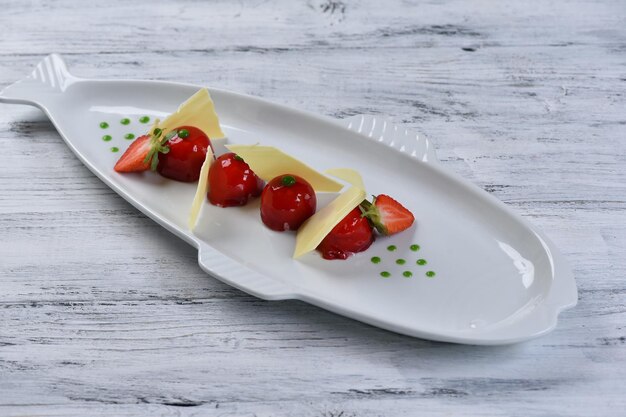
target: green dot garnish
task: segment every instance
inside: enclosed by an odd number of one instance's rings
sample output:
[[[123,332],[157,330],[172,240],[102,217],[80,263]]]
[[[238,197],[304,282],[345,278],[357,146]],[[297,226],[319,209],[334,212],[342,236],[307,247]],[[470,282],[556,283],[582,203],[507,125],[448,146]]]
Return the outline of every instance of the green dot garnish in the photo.
[[[418,259],[416,262],[417,265],[423,265],[427,264],[427,261],[424,259]]]
[[[406,260],[404,259],[400,259],[402,258],[396,260],[396,264],[400,265],[404,265],[406,262]]]
[[[189,137],[189,131],[186,129],[183,129],[179,130],[177,135],[178,135],[179,138],[184,139],[188,137]]]
[[[376,256],[375,256],[371,258],[371,262],[375,264],[377,264],[381,262],[381,258]]]
[[[102,122],[99,124],[100,128],[105,129],[107,129],[109,126],[110,125],[106,122]]]
[[[119,151],[119,148],[117,147],[111,147],[110,150],[111,152],[115,153]]]
[[[127,125],[131,123],[130,119],[126,118],[124,118],[120,120],[120,123],[123,125]]]
[[[294,185],[297,181],[296,180],[293,176],[289,175],[286,175],[282,177],[281,181],[282,185],[289,187]]]
[[[135,138],[135,135],[133,133],[129,133],[125,135],[124,138],[128,140],[131,140]]]
[[[396,250],[398,248],[394,245],[389,245],[387,248],[388,251],[392,251],[391,252]]]
[[[104,135],[103,137],[102,135],[102,140],[106,142],[113,140],[111,139],[113,138],[109,135]]]
[[[416,244],[414,244],[410,246],[410,250],[416,252],[414,251],[418,251],[420,248],[420,246]]]
[[[410,271],[404,271],[403,274],[404,277],[408,278],[412,277],[413,273]]]
[[[435,276],[437,274],[433,271],[428,271],[424,274],[428,277],[431,278]]]
[[[380,276],[386,278],[391,276],[391,275],[388,271],[384,271],[380,273]]]
[[[144,124],[149,122],[150,121],[150,117],[146,116],[144,116],[139,119],[139,122]]]

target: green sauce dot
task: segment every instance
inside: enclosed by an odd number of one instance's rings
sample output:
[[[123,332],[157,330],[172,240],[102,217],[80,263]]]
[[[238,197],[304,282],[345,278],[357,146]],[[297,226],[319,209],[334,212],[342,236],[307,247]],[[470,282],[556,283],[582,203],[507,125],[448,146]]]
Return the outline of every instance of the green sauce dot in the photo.
[[[372,257],[371,260],[372,263],[377,264],[381,262],[381,258],[376,256],[374,257]]]
[[[110,148],[111,152],[115,153],[119,151],[119,148],[117,147],[112,147]]]
[[[150,121],[150,117],[146,116],[144,116],[139,119],[140,123],[143,123],[144,124],[149,122]]]
[[[125,135],[124,138],[128,140],[131,140],[135,138],[135,135],[131,133],[129,133]]]
[[[404,271],[403,274],[404,277],[409,278],[413,276],[411,275],[413,275],[411,271]]]
[[[177,134],[179,138],[184,139],[188,137],[189,137],[189,131],[186,129],[180,129],[182,130],[178,131],[178,134]]]
[[[418,259],[416,262],[416,264],[420,265],[424,265],[428,263],[427,262],[425,259]]]
[[[406,262],[406,260],[404,259],[397,259],[396,262],[396,264],[400,265],[404,265]]]
[[[102,122],[99,124],[100,128],[105,129],[107,129],[109,126],[110,125],[106,122]]]
[[[430,278],[434,277],[437,274],[433,271],[427,271],[425,275]]]
[[[418,251],[420,248],[420,246],[416,244],[414,244],[410,246],[410,250],[416,252],[414,251]]]
[[[126,118],[124,118],[120,120],[120,122],[122,125],[126,125],[130,124],[130,119]]]
[[[297,181],[296,180],[293,176],[289,175],[286,175],[282,177],[281,181],[282,185],[289,187],[295,185]]]
[[[387,248],[388,251],[392,251],[391,252],[396,250],[398,248],[394,245],[389,245]]]
[[[106,142],[113,140],[111,139],[113,138],[109,135],[104,135],[103,137],[102,135],[102,140]]]
[[[388,271],[384,271],[380,273],[381,278],[382,277],[386,277],[385,278],[392,276],[391,275]]]

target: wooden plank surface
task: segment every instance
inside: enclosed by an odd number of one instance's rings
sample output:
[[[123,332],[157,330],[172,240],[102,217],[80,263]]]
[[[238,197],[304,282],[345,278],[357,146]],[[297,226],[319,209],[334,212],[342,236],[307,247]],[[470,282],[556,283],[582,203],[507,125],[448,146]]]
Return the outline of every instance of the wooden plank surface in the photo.
[[[572,264],[580,291],[579,306],[562,314],[557,330],[544,337],[510,347],[476,347],[442,344],[404,337],[346,319],[300,302],[263,302],[220,283],[198,269],[195,251],[143,216],[94,177],[67,149],[50,123],[35,108],[0,106],[0,148],[4,151],[0,173],[0,416],[214,415],[227,416],[399,416],[403,415],[552,416],[625,415],[626,391],[626,4],[622,1],[485,2],[447,1],[190,1],[24,2],[0,0],[0,88],[22,77],[48,52],[63,53],[73,72],[85,77],[159,79],[197,83],[260,96],[295,107],[337,117],[359,114],[384,114],[432,138],[445,165],[494,194],[547,233]]]

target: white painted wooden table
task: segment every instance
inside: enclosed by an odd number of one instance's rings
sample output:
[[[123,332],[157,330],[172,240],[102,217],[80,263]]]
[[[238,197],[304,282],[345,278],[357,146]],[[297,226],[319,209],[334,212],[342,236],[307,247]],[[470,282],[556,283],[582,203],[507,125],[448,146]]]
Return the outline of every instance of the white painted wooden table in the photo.
[[[550,335],[522,344],[503,347],[476,347],[441,344],[401,336],[339,317],[300,302],[263,302],[219,283],[198,269],[195,251],[147,219],[96,179],[67,149],[49,122],[34,108],[2,105],[0,113],[0,416],[218,415],[223,416],[419,416],[464,415],[487,416],[625,416],[626,404],[626,4],[622,1],[486,2],[444,1],[327,1],[151,2],[147,0],[92,2],[27,2],[0,0],[0,88],[21,77],[50,51],[63,54],[76,74],[88,77],[150,78],[191,82],[262,96],[278,102],[337,117],[362,113],[385,114],[432,137],[445,164],[506,202],[544,230],[570,259],[579,285],[580,305],[562,315],[558,328]]]

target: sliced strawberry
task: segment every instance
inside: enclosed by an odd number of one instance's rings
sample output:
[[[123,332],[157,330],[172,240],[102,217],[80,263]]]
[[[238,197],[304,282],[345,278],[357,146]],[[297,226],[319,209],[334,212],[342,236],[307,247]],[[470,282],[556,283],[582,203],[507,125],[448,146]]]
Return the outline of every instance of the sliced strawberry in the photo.
[[[157,128],[150,134],[140,136],[134,141],[116,163],[114,170],[118,172],[136,172],[145,171],[149,169],[155,171],[159,161],[158,154],[168,154],[170,148],[164,144],[177,133],[174,131],[169,133],[164,137],[162,137],[162,129]]]
[[[381,234],[386,236],[395,234],[407,229],[414,223],[414,217],[411,212],[394,199],[387,195],[382,194],[373,198],[372,204],[365,199],[361,204],[361,209],[364,217],[368,218],[372,224],[377,230]]]
[[[144,171],[150,169],[150,161],[146,161],[146,157],[151,149],[151,137],[148,135],[139,136],[135,141],[133,141],[129,147],[116,163],[114,170],[118,172],[135,172]]]

